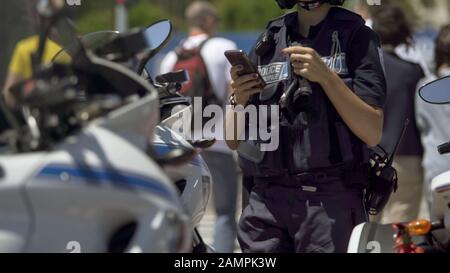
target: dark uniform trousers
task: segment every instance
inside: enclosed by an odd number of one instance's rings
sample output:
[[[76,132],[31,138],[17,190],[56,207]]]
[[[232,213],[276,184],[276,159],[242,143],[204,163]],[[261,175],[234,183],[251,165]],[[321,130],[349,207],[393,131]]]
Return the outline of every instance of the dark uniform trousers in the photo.
[[[291,183],[282,183],[291,178],[280,178],[284,181],[277,180],[275,184],[269,179],[261,179],[255,178],[256,183],[250,195],[249,204],[242,215],[239,223],[238,238],[243,253],[346,253],[353,227],[368,220],[364,207],[362,190],[351,189],[344,186],[342,179],[328,177],[323,179],[318,178],[307,185],[292,186]]]

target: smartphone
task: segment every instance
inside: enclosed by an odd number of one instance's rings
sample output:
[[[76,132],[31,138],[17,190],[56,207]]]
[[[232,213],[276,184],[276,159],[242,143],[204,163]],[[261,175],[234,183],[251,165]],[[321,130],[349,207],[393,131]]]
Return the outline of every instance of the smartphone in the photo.
[[[246,53],[241,50],[229,50],[224,53],[226,57],[232,66],[236,66],[241,65],[243,66],[243,70],[239,73],[240,76],[244,75],[253,74],[258,74],[259,78],[262,82],[261,86],[259,87],[263,88],[267,85],[266,84],[263,79],[259,72],[257,67],[252,63]]]

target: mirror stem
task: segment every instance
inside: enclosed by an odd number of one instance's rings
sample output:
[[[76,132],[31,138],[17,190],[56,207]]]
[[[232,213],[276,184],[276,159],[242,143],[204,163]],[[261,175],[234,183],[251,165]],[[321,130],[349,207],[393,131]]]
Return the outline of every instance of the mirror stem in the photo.
[[[43,17],[41,17],[42,27],[41,25],[41,30],[39,38],[38,50],[32,55],[32,59],[33,75],[37,72],[38,69],[41,64],[42,60],[45,50],[47,38],[49,34],[50,30],[51,23]]]

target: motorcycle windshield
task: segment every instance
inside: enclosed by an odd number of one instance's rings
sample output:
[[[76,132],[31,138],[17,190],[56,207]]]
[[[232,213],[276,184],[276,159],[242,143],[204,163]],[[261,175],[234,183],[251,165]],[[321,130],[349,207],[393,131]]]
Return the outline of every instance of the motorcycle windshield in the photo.
[[[82,51],[89,50],[94,51],[99,48],[103,46],[117,38],[120,33],[116,31],[107,30],[105,31],[100,31],[86,34],[75,40],[72,39],[66,35],[60,35],[61,43],[65,45],[54,57],[52,62],[57,63],[70,63],[74,57]],[[67,22],[62,24],[61,29],[67,28],[68,23]]]

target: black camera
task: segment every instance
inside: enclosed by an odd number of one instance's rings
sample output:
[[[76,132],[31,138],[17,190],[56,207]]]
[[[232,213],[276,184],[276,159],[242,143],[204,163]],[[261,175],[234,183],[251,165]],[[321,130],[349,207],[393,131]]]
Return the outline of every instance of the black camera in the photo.
[[[313,91],[311,84],[308,80],[300,76],[297,76],[292,70],[291,73],[292,81],[291,83],[280,99],[279,103],[284,117],[292,124],[296,116],[303,112],[311,112],[311,103],[312,99]],[[293,46],[303,46],[308,47],[311,45],[307,42],[300,43],[295,42],[290,45]]]

